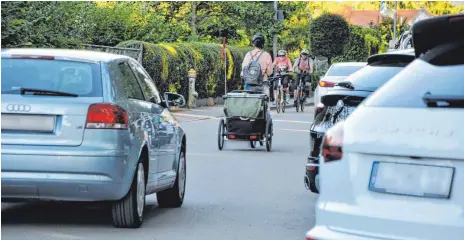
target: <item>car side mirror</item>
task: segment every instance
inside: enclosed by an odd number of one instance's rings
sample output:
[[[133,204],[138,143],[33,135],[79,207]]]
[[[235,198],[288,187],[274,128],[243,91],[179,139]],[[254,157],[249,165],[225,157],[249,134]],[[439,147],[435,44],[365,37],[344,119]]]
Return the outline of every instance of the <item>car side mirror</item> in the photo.
[[[149,100],[149,102],[156,104],[160,104],[156,101],[156,98],[155,97],[151,97]]]
[[[169,92],[165,92],[164,95],[165,103],[167,108],[176,107],[184,107],[186,103],[185,97],[179,94]]]

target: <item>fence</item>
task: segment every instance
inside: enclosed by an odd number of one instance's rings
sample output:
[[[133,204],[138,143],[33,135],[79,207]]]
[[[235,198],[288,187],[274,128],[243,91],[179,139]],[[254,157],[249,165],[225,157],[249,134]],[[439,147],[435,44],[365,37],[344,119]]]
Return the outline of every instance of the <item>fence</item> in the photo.
[[[139,44],[139,48],[132,48],[114,47],[98,45],[83,44],[82,47],[85,49],[93,51],[97,51],[110,53],[128,56],[133,58],[137,60],[140,64],[142,64],[143,48],[143,44]]]
[[[314,60],[314,71],[317,72],[326,72],[328,69],[329,68],[328,59],[325,57],[320,56],[316,56]]]

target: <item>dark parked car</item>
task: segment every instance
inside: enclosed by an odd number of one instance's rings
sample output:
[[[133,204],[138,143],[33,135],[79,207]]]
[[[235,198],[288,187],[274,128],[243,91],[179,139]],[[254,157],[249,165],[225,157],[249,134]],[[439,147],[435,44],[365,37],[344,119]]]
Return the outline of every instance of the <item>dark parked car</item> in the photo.
[[[330,91],[321,97],[321,103],[316,106],[315,117],[314,121],[310,128],[310,153],[308,159],[304,181],[306,188],[315,193],[319,193],[318,174],[318,168],[321,142],[325,132],[339,121],[344,120],[354,111],[359,104],[381,86],[394,76],[415,59],[414,49],[407,49],[381,54],[377,54],[369,57],[367,66],[358,71],[339,83]]]

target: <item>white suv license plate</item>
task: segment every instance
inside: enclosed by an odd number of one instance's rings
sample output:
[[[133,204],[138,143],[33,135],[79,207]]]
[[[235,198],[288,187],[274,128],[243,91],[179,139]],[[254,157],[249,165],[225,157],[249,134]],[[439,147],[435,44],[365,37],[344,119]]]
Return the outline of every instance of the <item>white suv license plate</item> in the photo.
[[[431,198],[437,198],[448,199],[450,196],[453,178],[455,169],[452,167],[415,164],[410,164],[374,161],[372,167],[370,179],[368,187],[370,191],[393,194]]]

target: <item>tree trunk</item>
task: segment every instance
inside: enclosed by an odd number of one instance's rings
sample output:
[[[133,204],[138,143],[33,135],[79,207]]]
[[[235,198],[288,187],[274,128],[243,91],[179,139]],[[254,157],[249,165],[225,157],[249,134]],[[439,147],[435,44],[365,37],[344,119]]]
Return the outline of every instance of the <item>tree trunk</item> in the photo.
[[[190,35],[197,36],[197,7],[199,3],[197,2],[191,2],[191,11],[192,15],[190,23],[192,34]]]

